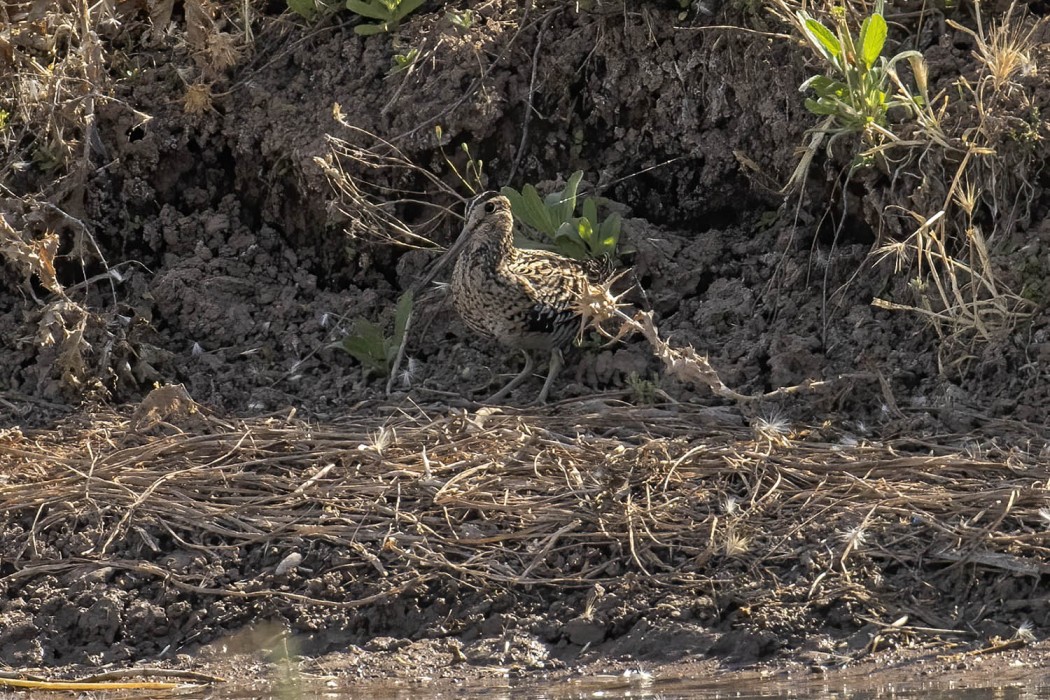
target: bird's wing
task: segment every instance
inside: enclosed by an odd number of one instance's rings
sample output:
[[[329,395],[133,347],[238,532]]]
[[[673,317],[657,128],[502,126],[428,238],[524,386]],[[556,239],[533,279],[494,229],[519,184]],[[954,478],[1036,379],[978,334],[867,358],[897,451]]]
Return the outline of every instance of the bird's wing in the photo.
[[[575,329],[579,316],[579,300],[587,287],[588,281],[582,267],[574,261],[552,255],[537,253],[522,259],[522,270],[515,277],[521,285],[526,295],[532,302],[531,308],[527,311],[525,321],[528,332],[549,334],[556,333],[567,327]]]

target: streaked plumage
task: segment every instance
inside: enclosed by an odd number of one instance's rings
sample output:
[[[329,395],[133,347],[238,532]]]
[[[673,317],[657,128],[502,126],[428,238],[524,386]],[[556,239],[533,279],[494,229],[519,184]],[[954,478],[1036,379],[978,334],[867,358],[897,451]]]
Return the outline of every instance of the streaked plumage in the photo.
[[[522,350],[526,356],[526,368],[490,400],[500,400],[531,374],[533,363],[530,351],[538,350],[551,352],[550,370],[537,402],[545,401],[551,385],[562,364],[561,349],[568,345],[580,329],[580,298],[594,287],[581,263],[546,251],[518,249],[513,243],[513,221],[509,199],[489,193],[476,199],[468,211],[462,234],[449,252],[452,257],[460,250],[451,279],[452,302],[466,325],[479,334],[495,339],[506,346]]]

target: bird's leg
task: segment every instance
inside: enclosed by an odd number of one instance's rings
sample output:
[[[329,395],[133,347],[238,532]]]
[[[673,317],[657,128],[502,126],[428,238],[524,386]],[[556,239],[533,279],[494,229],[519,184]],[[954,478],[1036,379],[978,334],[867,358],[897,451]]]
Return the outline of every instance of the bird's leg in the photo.
[[[554,348],[551,353],[548,374],[544,384],[536,400],[537,405],[546,403],[547,397],[554,380],[564,365],[564,360],[562,352],[559,348]]]
[[[485,403],[490,403],[502,400],[514,389],[527,379],[531,373],[534,367],[534,361],[530,353],[526,350],[522,350],[525,357],[525,366],[521,373],[495,394],[487,399]]]

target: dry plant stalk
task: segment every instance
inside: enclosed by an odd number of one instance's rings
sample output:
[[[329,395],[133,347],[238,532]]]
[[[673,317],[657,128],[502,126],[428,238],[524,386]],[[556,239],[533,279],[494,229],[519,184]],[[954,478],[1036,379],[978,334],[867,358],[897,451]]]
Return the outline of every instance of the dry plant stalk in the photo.
[[[624,312],[625,305],[619,302],[625,293],[614,295],[609,288],[617,281],[617,277],[601,285],[595,285],[578,301],[581,318],[581,335],[585,328],[592,327],[605,337],[614,342],[634,332],[641,334],[648,342],[653,352],[664,364],[665,371],[679,381],[708,387],[714,394],[731,400],[744,403],[765,400],[823,386],[827,382],[812,380],[799,385],[784,387],[758,395],[744,395],[733,390],[724,384],[707,357],[698,354],[695,349],[689,346],[674,348],[661,338],[651,312],[638,311],[632,316]],[[622,325],[615,335],[605,330],[602,324],[614,319]]]
[[[187,86],[185,94],[183,98],[183,109],[186,114],[193,115],[199,115],[212,110],[214,100],[211,83],[203,82],[196,82]]]
[[[51,302],[44,307],[38,324],[37,343],[42,348],[57,348],[57,356],[54,364],[60,371],[62,380],[67,386],[80,387],[88,374],[85,358],[92,348],[85,338],[90,314],[85,307],[69,299],[64,298]]]
[[[39,305],[36,341],[67,387],[79,387],[86,376],[85,357],[90,348],[84,337],[92,317],[85,307],[69,299],[56,271],[55,260],[60,251],[72,261],[105,263],[89,225],[69,212],[82,210],[87,178],[95,166],[91,158],[101,142],[96,131],[96,102],[108,96],[110,80],[96,26],[110,11],[105,5],[91,9],[86,2],[67,3],[33,3],[33,7],[15,8],[1,40],[0,63],[6,64],[0,74],[0,137],[6,142],[0,172],[0,257],[23,274],[25,291]],[[35,277],[50,296],[40,301],[30,281]],[[35,223],[43,219],[62,222],[53,229]]]
[[[873,303],[881,308],[912,311],[929,320],[940,337],[952,341],[949,346],[965,345],[966,339],[988,341],[1011,331],[1021,321],[1031,315],[1032,303],[1008,289],[999,279],[987,238],[975,220],[976,212],[986,203],[996,225],[991,235],[1008,233],[1018,219],[1016,204],[1028,189],[1028,208],[1031,204],[1031,186],[1025,182],[1024,168],[1014,161],[1007,165],[997,151],[1005,134],[1010,142],[1018,118],[1012,115],[1028,101],[1016,80],[1038,70],[1033,59],[1034,35],[1042,22],[1035,22],[1025,31],[1019,25],[1025,15],[1015,16],[1016,3],[1012,3],[1004,18],[986,34],[978,3],[976,32],[950,21],[952,27],[972,36],[978,46],[973,55],[983,68],[974,87],[963,77],[959,81],[960,94],[968,94],[974,103],[977,122],[954,124],[952,141],[965,150],[939,210],[928,218],[911,211],[919,226],[904,242],[888,244],[878,252],[897,256],[900,271],[902,258],[910,257],[918,268],[911,285],[919,297],[919,305],[900,304],[877,298]],[[987,192],[973,183],[979,182],[991,185]]]
[[[317,425],[272,417],[227,424],[208,418],[208,430],[192,433],[158,423],[148,435],[136,431],[127,416],[105,411],[54,429],[0,435],[0,512],[11,527],[0,551],[8,568],[0,581],[11,592],[42,576],[82,576],[85,570],[110,566],[180,595],[225,599],[230,607],[270,598],[279,604],[351,608],[383,603],[405,591],[452,579],[470,586],[555,586],[585,589],[621,584],[625,575],[690,589],[736,581],[734,595],[752,604],[776,599],[780,574],[798,581],[803,602],[860,592],[864,614],[893,619],[904,603],[890,580],[860,590],[892,561],[904,587],[935,574],[945,586],[955,564],[960,587],[972,591],[975,575],[988,586],[1020,575],[1045,577],[1050,469],[1046,454],[972,442],[972,436],[942,437],[941,445],[907,440],[854,443],[827,438],[761,440],[746,427],[712,427],[687,411],[580,404],[578,413],[552,415],[456,413],[436,417],[391,406],[385,415],[354,415],[336,423]],[[238,563],[236,579],[215,584],[213,563],[226,551],[258,552]],[[314,573],[272,573],[290,551],[309,552],[301,563]],[[172,569],[162,540],[203,555]],[[796,566],[803,554],[814,563],[805,570]],[[935,605],[912,614],[936,616]]]
[[[1035,36],[1043,21],[1035,22],[1026,30],[1015,24],[1019,19],[1015,19],[1016,2],[1012,2],[1000,23],[993,23],[986,35],[981,17],[981,4],[976,2],[974,8],[977,18],[977,32],[965,27],[951,19],[946,20],[949,26],[973,37],[977,47],[972,55],[984,65],[986,70],[982,80],[990,81],[993,93],[1005,93],[1016,89],[1015,79],[1033,74],[1039,70],[1033,57],[1036,46]],[[1023,12],[1020,19],[1025,17]]]
[[[128,14],[111,2],[76,2],[40,2],[16,4],[7,10],[0,45],[0,181],[0,257],[27,279],[35,277],[50,294],[41,300],[28,282],[24,287],[40,308],[36,340],[40,345],[40,376],[49,375],[79,392],[86,385],[101,387],[119,373],[117,360],[110,364],[117,342],[107,319],[85,304],[72,301],[67,294],[100,281],[112,285],[123,280],[109,265],[94,235],[94,221],[80,213],[93,207],[84,200],[90,175],[116,163],[96,128],[101,104],[131,113],[137,126],[150,119],[114,94],[113,83],[126,71],[110,66],[110,46],[137,47],[143,37],[131,34],[145,29],[133,12]],[[241,56],[237,35],[219,30],[229,6],[203,0],[181,2],[187,22],[184,33],[171,38],[186,41],[203,73],[218,75],[234,64]],[[150,0],[147,5],[154,25],[154,43],[167,38],[174,4],[171,0]],[[212,98],[212,78],[189,87],[185,108],[193,114],[209,109]],[[83,277],[77,284],[58,277],[53,259],[59,254],[75,265],[79,261]],[[100,266],[104,272],[92,276],[87,272]],[[116,314],[113,307],[102,313]]]
[[[435,215],[417,226],[420,231],[433,230],[450,212],[445,208],[434,205],[435,193],[454,199],[461,199],[454,189],[428,170],[415,164],[396,146],[372,133],[350,124],[337,103],[333,108],[333,116],[352,136],[363,138],[374,144],[367,147],[357,145],[346,139],[325,135],[330,150],[327,156],[314,158],[315,164],[322,169],[339,199],[332,205],[348,222],[347,232],[350,236],[413,249],[433,249],[441,247],[430,239],[412,229],[394,214],[395,208],[408,204],[437,209]],[[370,173],[382,172],[391,180],[417,180],[434,187],[431,191],[396,190],[371,184],[370,180],[356,175],[354,171]]]
[[[35,275],[46,289],[57,294],[63,294],[62,286],[58,281],[54,264],[54,260],[57,253],[59,241],[57,234],[48,231],[41,239],[26,241],[0,214],[0,255],[20,269],[26,281],[26,287],[31,291],[30,279]]]
[[[183,384],[166,384],[155,388],[136,406],[131,418],[131,430],[136,431],[145,430],[156,426],[173,418],[184,418],[199,411],[199,406],[191,397]]]
[[[894,256],[897,273],[901,272],[907,260],[915,260],[917,271],[910,285],[919,298],[919,306],[902,304],[879,298],[871,303],[879,308],[914,312],[927,319],[941,338],[951,341],[951,345],[970,338],[988,341],[1011,331],[1019,321],[1031,315],[1032,303],[1003,287],[998,280],[986,240],[974,218],[981,192],[972,182],[971,157],[989,155],[971,150],[966,153],[954,176],[942,209],[926,220],[916,212],[910,213],[920,224],[910,237],[902,241],[885,244],[877,252],[884,258]],[[970,259],[962,260],[949,247],[958,218],[951,215],[958,211],[964,218],[965,241],[963,252]]]
[[[912,312],[929,321],[945,343],[939,348],[941,364],[973,342],[1001,337],[1030,315],[1033,304],[1015,293],[999,277],[993,247],[994,241],[1011,233],[1017,222],[1030,217],[1035,191],[1030,181],[1038,167],[1017,137],[1042,138],[1025,118],[1038,108],[1020,81],[1038,72],[1035,39],[1044,20],[1033,21],[1024,29],[1027,12],[1018,13],[1014,2],[1000,21],[986,31],[980,5],[976,4],[976,32],[949,19],[950,26],[971,36],[977,46],[973,54],[981,70],[974,84],[960,76],[950,88],[932,95],[924,60],[910,60],[915,90],[894,71],[888,72],[894,88],[909,106],[909,117],[885,143],[861,151],[855,158],[875,163],[898,183],[920,175],[924,191],[935,197],[945,191],[943,201],[933,203],[934,214],[924,210],[926,194],[889,192],[890,209],[906,210],[919,225],[903,240],[886,243],[876,251],[878,259],[894,256],[898,274],[910,263],[916,271],[909,284],[918,300],[909,304],[880,298],[873,301],[875,307]],[[774,13],[800,33],[804,31],[796,12],[806,5],[795,0],[775,0]],[[820,134],[818,129],[788,185],[795,184],[808,171]],[[841,10],[853,14],[856,27],[872,8],[872,4],[847,4]],[[986,233],[977,222],[988,214],[995,227]],[[893,198],[908,199],[909,206],[892,205]],[[818,4],[816,10],[833,11]]]
[[[236,34],[220,30],[220,23],[215,17],[223,7],[208,0],[186,0],[184,7],[186,29],[184,39],[199,70],[199,76],[188,82],[183,101],[184,113],[192,115],[202,114],[211,110],[216,94],[214,87],[223,81],[228,70],[238,64],[244,53],[245,33]],[[171,10],[166,1],[156,8],[159,17],[170,16]]]

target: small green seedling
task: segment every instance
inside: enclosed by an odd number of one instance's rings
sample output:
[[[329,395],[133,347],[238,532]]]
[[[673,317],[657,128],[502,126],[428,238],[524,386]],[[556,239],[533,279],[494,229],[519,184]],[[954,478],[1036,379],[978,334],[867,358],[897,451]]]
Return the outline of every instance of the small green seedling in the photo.
[[[357,34],[366,36],[378,34],[395,30],[403,19],[416,10],[423,4],[424,0],[346,0],[346,7],[360,16],[379,21],[375,23],[365,23],[357,25],[354,30]]]
[[[389,76],[407,69],[415,62],[419,55],[419,48],[412,48],[404,54],[394,54],[393,59],[394,65],[388,73]]]
[[[633,371],[628,374],[626,380],[627,384],[631,391],[631,395],[633,400],[636,405],[655,405],[659,388],[654,378],[647,377],[643,377],[638,373]]]
[[[509,186],[502,188],[501,193],[510,200],[512,212],[516,220],[546,236],[559,253],[577,259],[612,257],[618,245],[622,222],[620,215],[614,211],[600,223],[597,211],[599,200],[591,196],[582,201],[581,216],[575,216],[577,204],[577,191],[583,175],[583,171],[576,171],[569,178],[564,189],[541,198],[535,187],[529,184],[525,185],[520,193]]]
[[[442,142],[443,136],[443,130],[440,124],[434,126],[434,132],[439,150],[446,163],[457,178],[471,194],[476,194],[484,189],[483,184],[483,173],[484,161],[480,159],[475,159],[470,151],[469,145],[465,142],[461,143],[461,150],[465,153],[467,160],[465,174],[461,173],[455,164],[446,153]]]
[[[381,376],[387,376],[390,372],[398,351],[404,340],[413,304],[413,296],[410,290],[401,295],[396,305],[393,336],[387,338],[379,325],[366,319],[358,319],[350,333],[337,345],[360,362],[367,369]]]
[[[462,11],[451,10],[446,13],[448,18],[453,25],[464,30],[469,30],[473,26],[475,18],[473,9],[466,9]]]

